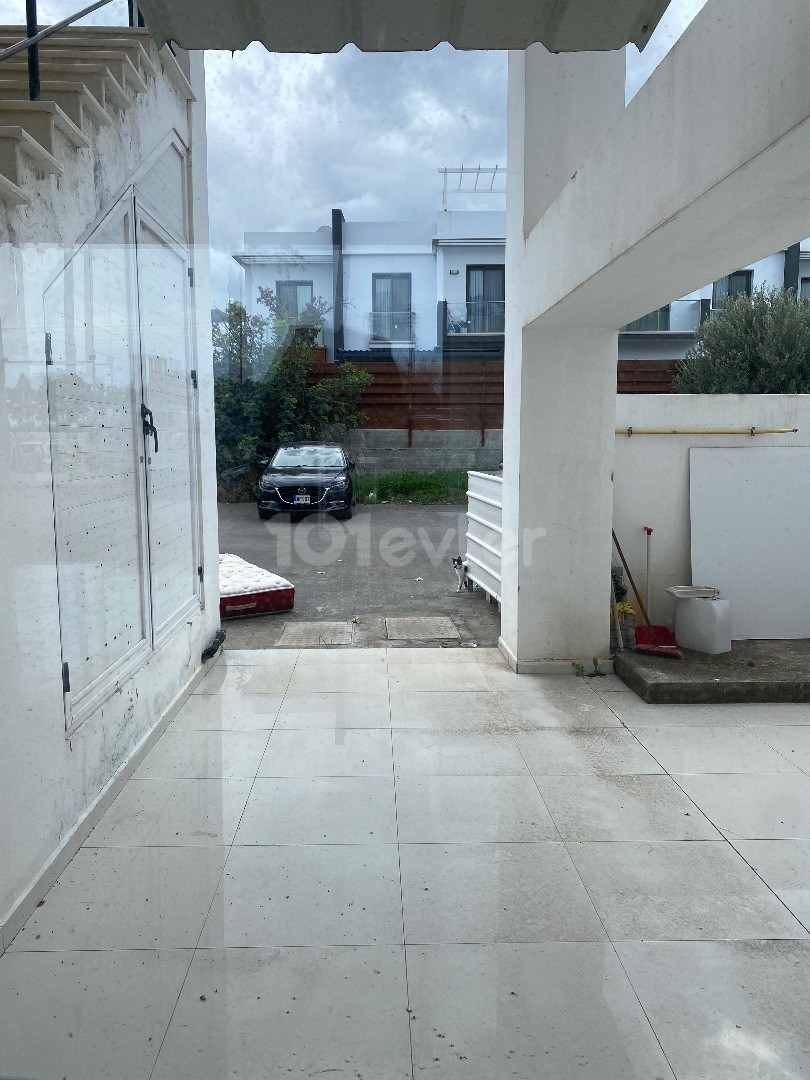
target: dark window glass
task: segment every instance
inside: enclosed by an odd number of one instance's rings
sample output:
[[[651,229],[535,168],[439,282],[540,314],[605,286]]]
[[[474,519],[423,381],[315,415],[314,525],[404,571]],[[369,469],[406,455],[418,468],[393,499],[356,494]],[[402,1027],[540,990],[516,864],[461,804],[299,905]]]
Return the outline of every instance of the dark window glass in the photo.
[[[505,318],[505,269],[503,265],[468,265],[467,270],[467,333],[503,333]]]
[[[280,281],[275,284],[279,314],[285,315],[294,326],[298,324],[304,311],[313,299],[313,281]]]
[[[411,309],[411,274],[372,274],[372,297],[371,336],[372,340],[409,342],[413,340],[413,317]]]
[[[722,309],[727,299],[745,294],[751,296],[752,290],[753,271],[748,270],[742,270],[718,279],[713,286],[712,308]]]

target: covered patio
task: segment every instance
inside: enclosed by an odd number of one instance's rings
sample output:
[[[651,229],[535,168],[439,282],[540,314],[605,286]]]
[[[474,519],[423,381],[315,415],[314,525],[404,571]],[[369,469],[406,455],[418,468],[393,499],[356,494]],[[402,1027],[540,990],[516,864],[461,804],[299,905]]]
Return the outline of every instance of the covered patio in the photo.
[[[195,687],[0,961],[0,1074],[18,1076],[158,1080],[340,1076],[381,1080],[512,1080],[798,1077],[806,1074],[806,966],[810,950],[810,753],[806,706],[646,706],[614,679],[514,675],[496,650],[369,650],[349,655],[340,650],[227,652]],[[334,667],[332,694],[312,693],[326,664]]]

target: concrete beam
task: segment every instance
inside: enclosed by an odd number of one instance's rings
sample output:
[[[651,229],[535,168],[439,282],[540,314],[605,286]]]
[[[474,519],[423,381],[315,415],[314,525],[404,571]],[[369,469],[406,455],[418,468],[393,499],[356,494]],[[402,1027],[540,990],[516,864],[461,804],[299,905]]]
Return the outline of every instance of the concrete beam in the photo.
[[[553,326],[619,326],[719,277],[789,245],[810,231],[810,81],[806,76],[806,58],[810,41],[810,8],[804,0],[781,0],[777,6],[756,0],[710,0],[676,46],[564,188],[526,240],[521,306],[524,326],[540,319]]]

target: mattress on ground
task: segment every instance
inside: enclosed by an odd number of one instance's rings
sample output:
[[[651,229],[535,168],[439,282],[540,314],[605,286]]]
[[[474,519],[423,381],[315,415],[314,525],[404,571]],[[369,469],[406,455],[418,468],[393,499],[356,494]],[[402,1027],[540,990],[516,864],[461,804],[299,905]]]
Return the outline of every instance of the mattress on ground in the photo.
[[[281,577],[231,554],[221,554],[219,558],[220,600],[220,618],[235,618],[289,611],[294,607],[295,589],[293,584]]]

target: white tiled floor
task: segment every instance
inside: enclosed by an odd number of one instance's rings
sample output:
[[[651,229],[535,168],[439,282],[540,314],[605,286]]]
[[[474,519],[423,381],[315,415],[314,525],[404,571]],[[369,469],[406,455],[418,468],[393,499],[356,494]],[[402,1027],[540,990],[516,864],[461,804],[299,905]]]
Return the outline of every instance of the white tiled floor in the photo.
[[[810,706],[646,706],[612,679],[514,676],[492,650],[369,650],[226,654],[193,694],[0,961],[0,1075],[39,1080],[285,1080],[325,1076],[369,1080],[795,1080],[810,1076],[807,1001],[810,994]]]

